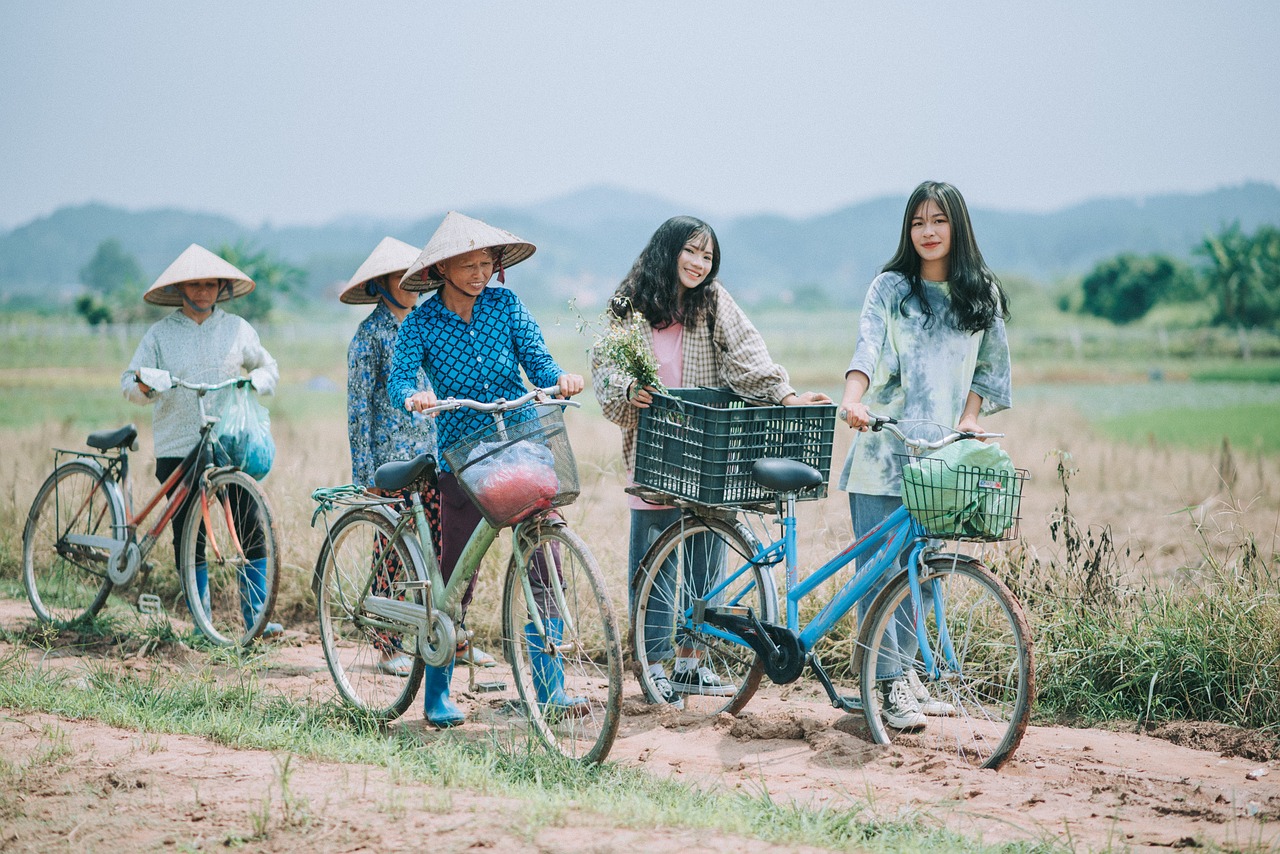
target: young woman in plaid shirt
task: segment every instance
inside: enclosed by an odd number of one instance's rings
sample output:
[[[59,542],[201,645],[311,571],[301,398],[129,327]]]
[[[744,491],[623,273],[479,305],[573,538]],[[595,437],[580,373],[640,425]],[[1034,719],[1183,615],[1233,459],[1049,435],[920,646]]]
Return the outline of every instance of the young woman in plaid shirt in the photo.
[[[638,320],[659,365],[659,377],[666,387],[727,387],[740,396],[790,405],[832,403],[828,396],[814,392],[796,393],[784,368],[771,359],[761,335],[717,278],[721,255],[717,238],[710,225],[694,217],[678,216],[667,221],[658,228],[615,293],[610,308],[619,321]],[[622,429],[624,456],[629,476],[635,469],[635,449],[640,410],[650,406],[656,389],[638,383],[597,349],[592,353],[593,388],[606,416]],[[736,690],[703,664],[694,649],[662,650],[670,633],[651,626],[655,637],[653,661],[675,658],[670,679],[660,663],[655,665],[654,681],[666,702],[682,708],[682,694],[728,695]],[[631,519],[629,573],[632,581],[642,557],[654,538],[679,517],[679,509],[649,504],[630,495]],[[630,602],[630,612],[634,617],[635,601]]]

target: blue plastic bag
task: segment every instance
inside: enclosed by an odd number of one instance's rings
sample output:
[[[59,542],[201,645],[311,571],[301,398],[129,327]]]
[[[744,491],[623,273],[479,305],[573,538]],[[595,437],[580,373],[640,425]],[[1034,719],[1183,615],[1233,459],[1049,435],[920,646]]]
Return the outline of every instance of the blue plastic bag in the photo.
[[[215,457],[219,464],[234,465],[257,480],[262,480],[270,471],[275,455],[275,445],[270,430],[269,411],[257,400],[251,386],[241,385],[229,390],[224,396],[219,421],[214,429],[217,446]]]

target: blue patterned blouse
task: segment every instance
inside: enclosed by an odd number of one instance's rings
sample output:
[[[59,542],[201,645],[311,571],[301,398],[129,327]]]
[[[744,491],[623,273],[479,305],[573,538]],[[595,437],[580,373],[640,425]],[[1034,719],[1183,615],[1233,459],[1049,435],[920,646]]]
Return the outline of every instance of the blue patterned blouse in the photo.
[[[387,462],[412,458],[423,452],[436,452],[436,425],[431,418],[391,405],[386,394],[399,323],[386,305],[380,302],[370,315],[361,323],[348,348],[348,426],[352,460],[353,481],[359,485],[372,486],[376,468]],[[417,380],[425,388],[425,375],[419,370]]]
[[[392,362],[388,394],[392,406],[403,411],[405,399],[425,388],[418,379],[422,368],[439,398],[457,397],[486,402],[519,397],[528,391],[520,369],[538,387],[554,386],[563,372],[549,352],[539,326],[519,298],[507,288],[487,286],[476,299],[469,324],[445,306],[437,293],[420,303],[401,325]],[[493,416],[464,409],[439,414],[439,446],[445,450],[460,439],[493,422]],[[449,470],[443,459],[440,467]]]

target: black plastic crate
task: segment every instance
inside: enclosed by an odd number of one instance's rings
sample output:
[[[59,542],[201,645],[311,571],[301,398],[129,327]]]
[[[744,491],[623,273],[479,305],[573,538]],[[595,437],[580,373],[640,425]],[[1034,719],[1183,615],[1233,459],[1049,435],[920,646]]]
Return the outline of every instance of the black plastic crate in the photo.
[[[711,506],[756,504],[771,499],[773,494],[753,481],[751,471],[755,461],[762,458],[797,459],[829,475],[836,410],[835,405],[808,405],[804,406],[756,405],[722,389],[682,388],[655,395],[653,404],[640,412],[634,480],[637,485]],[[801,492],[801,499],[819,499],[826,496],[826,482]]]

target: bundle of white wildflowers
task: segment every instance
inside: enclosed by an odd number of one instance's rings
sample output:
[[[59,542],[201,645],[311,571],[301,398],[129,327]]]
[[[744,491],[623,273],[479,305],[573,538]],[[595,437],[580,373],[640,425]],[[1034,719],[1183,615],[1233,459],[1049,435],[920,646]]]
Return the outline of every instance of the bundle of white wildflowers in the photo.
[[[636,313],[627,310],[628,306],[622,305],[604,313],[601,319],[603,331],[597,332],[593,348],[607,361],[613,364],[629,378],[627,385],[634,379],[638,387],[650,386],[662,392],[667,391],[658,374],[659,364],[644,333],[639,317]],[[580,328],[589,324],[581,323]]]

